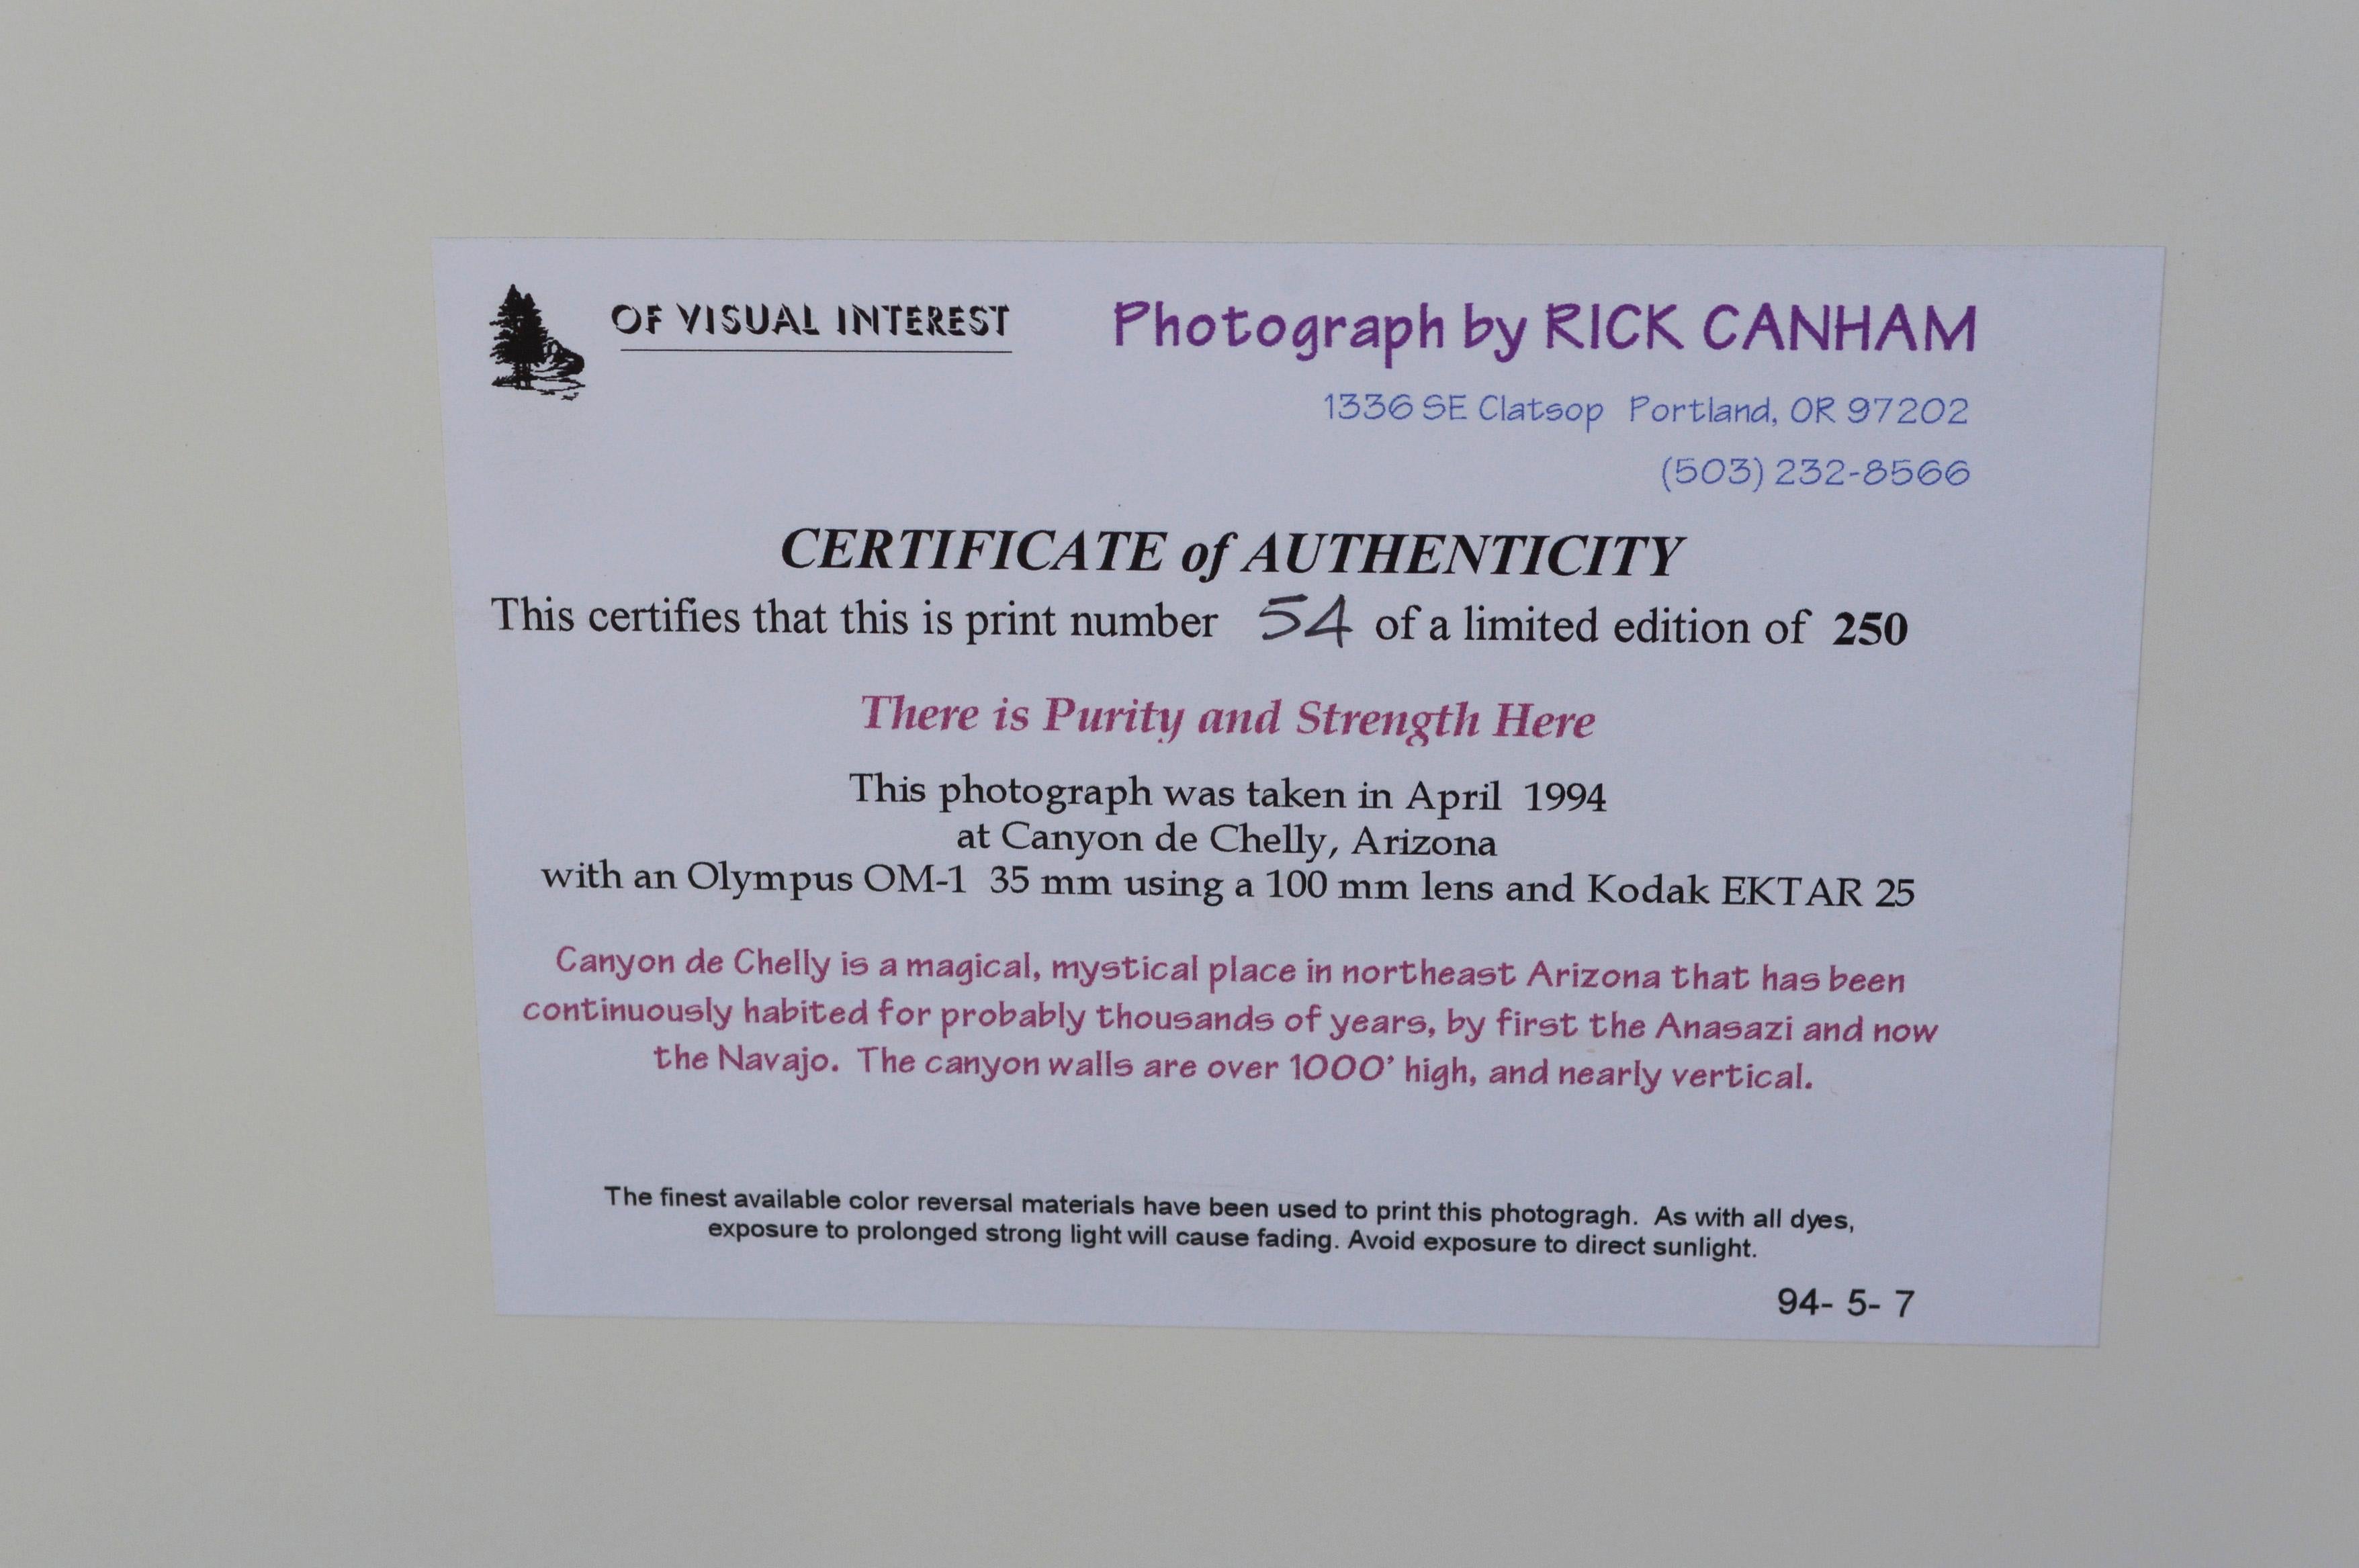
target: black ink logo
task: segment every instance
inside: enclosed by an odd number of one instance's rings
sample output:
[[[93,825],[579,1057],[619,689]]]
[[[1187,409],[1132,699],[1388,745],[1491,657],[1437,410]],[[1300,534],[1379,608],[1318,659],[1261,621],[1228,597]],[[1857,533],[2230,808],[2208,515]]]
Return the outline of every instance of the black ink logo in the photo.
[[[585,364],[584,357],[571,351],[548,330],[534,298],[512,285],[491,324],[496,330],[490,357],[508,368],[508,373],[494,379],[494,385],[572,399],[584,384],[578,378]]]

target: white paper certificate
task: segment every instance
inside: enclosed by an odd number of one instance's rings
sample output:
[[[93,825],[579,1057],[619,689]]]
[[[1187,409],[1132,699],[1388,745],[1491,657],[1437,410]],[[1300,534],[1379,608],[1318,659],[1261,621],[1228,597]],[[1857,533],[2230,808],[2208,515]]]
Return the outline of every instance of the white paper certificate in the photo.
[[[1244,1325],[2062,1344],[2097,1338],[2161,268],[2156,251],[536,242],[447,243],[436,265],[497,1302],[509,1312]]]

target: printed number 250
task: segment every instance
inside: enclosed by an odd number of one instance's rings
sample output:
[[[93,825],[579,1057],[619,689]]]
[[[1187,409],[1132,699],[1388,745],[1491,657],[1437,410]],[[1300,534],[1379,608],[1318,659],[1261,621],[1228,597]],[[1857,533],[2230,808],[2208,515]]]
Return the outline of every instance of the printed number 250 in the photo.
[[[1841,631],[1832,641],[1835,646],[1873,646],[1880,644],[1896,646],[1905,642],[1908,633],[1908,622],[1905,614],[1896,611],[1839,612],[1835,618],[1841,624]]]

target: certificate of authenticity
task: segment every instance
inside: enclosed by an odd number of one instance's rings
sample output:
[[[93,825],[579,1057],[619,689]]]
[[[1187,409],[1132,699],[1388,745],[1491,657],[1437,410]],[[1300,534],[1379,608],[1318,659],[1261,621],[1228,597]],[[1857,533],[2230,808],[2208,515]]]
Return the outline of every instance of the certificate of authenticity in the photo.
[[[2161,277],[2158,251],[456,241],[435,256],[497,1303],[505,1312],[1370,1328],[2029,1344],[2097,1339]]]

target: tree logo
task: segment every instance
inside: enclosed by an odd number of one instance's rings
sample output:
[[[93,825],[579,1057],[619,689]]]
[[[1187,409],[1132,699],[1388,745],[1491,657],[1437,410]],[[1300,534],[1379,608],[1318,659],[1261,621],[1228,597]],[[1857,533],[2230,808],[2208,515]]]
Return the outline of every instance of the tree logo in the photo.
[[[509,371],[493,381],[494,385],[572,399],[584,384],[578,378],[585,364],[584,357],[571,351],[548,330],[534,297],[512,285],[491,324],[496,330],[490,356]]]

